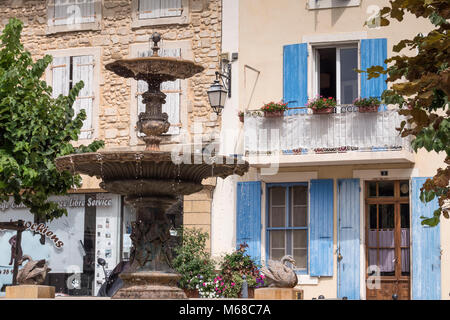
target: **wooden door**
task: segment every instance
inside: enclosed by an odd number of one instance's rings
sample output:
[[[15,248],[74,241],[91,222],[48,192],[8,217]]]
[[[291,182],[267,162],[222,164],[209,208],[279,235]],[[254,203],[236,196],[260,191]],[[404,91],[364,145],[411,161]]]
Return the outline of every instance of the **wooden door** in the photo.
[[[379,300],[404,299],[410,299],[410,272],[411,268],[410,257],[410,226],[409,181],[372,181],[366,182],[365,204],[366,218],[366,296],[368,300],[375,299]]]

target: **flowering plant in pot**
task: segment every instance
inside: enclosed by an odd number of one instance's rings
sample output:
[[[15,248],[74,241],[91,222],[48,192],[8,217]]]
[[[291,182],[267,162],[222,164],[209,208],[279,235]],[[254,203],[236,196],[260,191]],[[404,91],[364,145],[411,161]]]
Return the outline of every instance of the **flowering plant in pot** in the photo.
[[[284,111],[288,109],[287,105],[288,104],[281,101],[277,103],[273,102],[266,103],[261,109],[264,113],[265,118],[266,117],[280,117],[284,115]]]
[[[374,97],[369,97],[371,98],[358,98],[354,100],[353,104],[358,107],[359,112],[377,112],[380,104],[380,100]]]
[[[307,104],[306,105],[307,107],[312,109],[314,114],[325,114],[332,113],[337,103],[336,102],[335,98],[331,97],[326,98],[322,96],[321,96],[316,97],[316,98],[308,100]]]
[[[247,244],[240,244],[239,249],[229,254],[225,255],[221,264],[221,274],[219,284],[222,288],[221,291],[224,296],[228,298],[236,298],[240,297],[243,281],[244,283],[244,275],[247,282],[249,298],[252,298],[254,294],[254,288],[264,286],[264,282],[265,276],[260,273],[259,267],[246,252]]]
[[[181,237],[182,241],[181,245],[174,248],[175,257],[172,262],[174,268],[181,276],[178,286],[183,289],[188,297],[197,297],[201,292],[199,289],[204,283],[211,282],[215,275],[215,264],[208,253],[206,251],[206,241],[208,238],[208,233],[204,232],[199,229],[188,229],[180,228],[178,233]]]

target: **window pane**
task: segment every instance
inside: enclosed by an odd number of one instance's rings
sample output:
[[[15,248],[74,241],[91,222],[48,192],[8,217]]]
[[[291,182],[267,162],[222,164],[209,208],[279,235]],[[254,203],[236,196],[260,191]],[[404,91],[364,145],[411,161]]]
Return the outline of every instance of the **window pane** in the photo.
[[[271,231],[269,232],[270,242],[270,259],[275,260],[280,260],[285,254],[286,249],[285,235],[285,231],[280,231],[276,230],[278,231]]]
[[[307,225],[307,207],[305,206],[294,206],[293,210],[293,218],[291,219],[291,223],[293,227],[306,227]]]
[[[296,262],[296,268],[294,269],[306,269],[307,263],[307,249],[294,249],[293,257]]]
[[[341,80],[341,86],[340,90],[341,94],[341,98],[340,100],[341,104],[352,104],[354,100],[358,97],[358,75],[354,70],[358,68],[357,64],[358,58],[357,48],[349,48],[345,49],[340,49]]]
[[[294,205],[306,205],[307,203],[307,194],[308,188],[305,186],[297,186],[292,188],[293,192],[293,201]]]
[[[379,183],[378,181],[379,197],[393,197],[394,195],[394,182],[392,181],[380,181]]]
[[[377,227],[377,206],[376,204],[373,204],[369,205],[369,228],[372,229],[376,229]]]
[[[370,182],[369,185],[369,197],[375,197],[377,196],[376,189],[376,182]]]
[[[285,227],[286,216],[285,209],[284,207],[272,207],[270,213],[270,217],[269,226],[272,227]]]
[[[294,231],[293,232],[293,257],[296,262],[296,268],[299,269],[306,269],[307,263],[307,249],[308,245],[307,240],[308,235],[307,230],[296,230]]]
[[[400,184],[400,196],[403,197],[408,197],[409,195],[409,181],[401,181]]]
[[[272,187],[274,188],[270,188],[271,198],[271,204],[272,206],[276,206],[280,205],[284,206],[286,201],[285,192],[286,188],[282,187]]]
[[[319,79],[319,87],[320,89],[319,94],[325,97],[332,97],[336,98],[336,48],[329,48],[325,49],[318,49],[317,51],[319,55],[319,68],[320,72]]]
[[[394,216],[394,204],[380,204],[379,207],[379,229],[393,229],[395,225]]]
[[[400,205],[401,217],[401,228],[410,228],[409,209],[409,203],[407,204],[402,204]]]

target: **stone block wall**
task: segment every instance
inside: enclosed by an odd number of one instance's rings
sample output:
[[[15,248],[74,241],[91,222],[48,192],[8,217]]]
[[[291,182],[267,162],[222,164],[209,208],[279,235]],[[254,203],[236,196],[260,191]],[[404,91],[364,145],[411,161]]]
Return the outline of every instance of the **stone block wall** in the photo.
[[[96,96],[99,100],[97,138],[105,141],[105,149],[126,148],[143,149],[144,145],[141,140],[136,147],[130,144],[130,137],[137,134],[132,129],[130,113],[137,108],[132,104],[131,80],[121,78],[105,69],[105,65],[115,60],[130,57],[130,47],[134,44],[147,44],[152,33],[156,31],[162,34],[163,42],[171,42],[179,40],[190,41],[190,49],[195,62],[204,66],[205,70],[188,80],[186,93],[188,102],[187,113],[188,123],[183,124],[184,129],[191,133],[194,121],[201,122],[203,129],[202,142],[209,143],[219,134],[220,120],[210,108],[206,91],[215,79],[215,71],[219,69],[219,55],[221,51],[221,0],[189,0],[183,2],[189,4],[189,23],[132,27],[132,0],[101,0],[102,16],[98,30],[91,30],[60,32],[49,34],[47,27],[47,0],[0,0],[0,30],[8,23],[9,18],[15,17],[24,22],[22,41],[26,49],[30,51],[34,59],[39,59],[52,50],[95,47],[101,49],[99,91]],[[185,221],[188,226],[196,226],[210,233],[211,187],[199,193],[186,197],[184,206],[185,210]],[[84,189],[92,190],[98,188],[98,179],[83,176],[83,188],[76,190],[82,193]],[[208,240],[208,252],[210,247]]]
[[[22,33],[22,41],[35,59],[40,58],[50,50],[90,47],[101,47],[101,68],[100,91],[97,95],[100,100],[98,113],[99,119],[98,138],[104,140],[107,148],[126,147],[130,145],[130,136],[137,134],[130,129],[130,110],[137,107],[130,105],[132,95],[130,81],[119,77],[105,69],[105,65],[118,59],[130,57],[130,45],[147,43],[152,33],[156,31],[162,34],[164,41],[190,40],[191,50],[194,61],[204,66],[204,71],[188,80],[188,92],[186,93],[188,101],[187,115],[188,123],[182,125],[189,133],[194,120],[203,123],[204,143],[215,139],[219,131],[220,121],[210,108],[206,92],[215,78],[215,71],[219,69],[219,55],[221,51],[221,0],[189,0],[189,18],[186,24],[156,25],[137,27],[132,27],[132,0],[102,0],[102,17],[99,30],[70,31],[47,34],[47,0],[1,0],[0,5],[0,30],[12,16],[24,21],[24,29]],[[144,144],[139,142],[137,149],[143,148]]]

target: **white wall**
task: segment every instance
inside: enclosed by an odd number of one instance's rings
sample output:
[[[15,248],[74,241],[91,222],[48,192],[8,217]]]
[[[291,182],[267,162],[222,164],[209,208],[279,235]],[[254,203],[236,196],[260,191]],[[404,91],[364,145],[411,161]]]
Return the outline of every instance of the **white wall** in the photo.
[[[235,214],[236,190],[235,186],[238,179],[238,176],[231,176],[226,179],[217,178],[217,183],[214,192],[213,197],[211,219],[211,252],[213,257],[229,252],[235,247]],[[242,126],[238,118],[239,102],[239,59],[232,63],[232,96],[228,98],[222,113],[222,124],[219,150],[221,154],[227,155],[240,153],[237,146],[238,146],[239,137],[242,131]],[[239,0],[223,0],[222,36],[222,53],[228,52],[231,60],[231,53],[238,52],[239,36]]]

